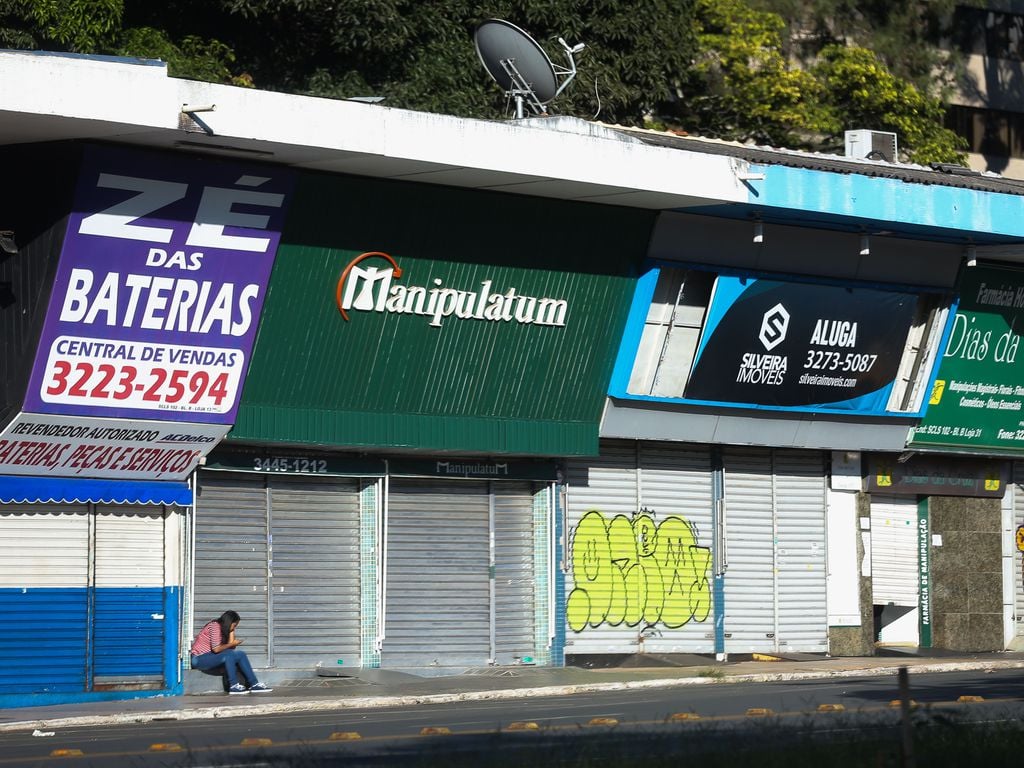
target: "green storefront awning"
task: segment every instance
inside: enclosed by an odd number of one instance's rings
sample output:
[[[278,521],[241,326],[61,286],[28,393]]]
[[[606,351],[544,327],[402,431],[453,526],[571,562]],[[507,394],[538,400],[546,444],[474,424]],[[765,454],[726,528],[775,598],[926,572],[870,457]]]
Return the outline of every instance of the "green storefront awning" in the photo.
[[[599,424],[612,368],[633,293],[638,265],[644,257],[655,216],[651,212],[404,183],[309,174],[299,180],[277,256],[232,439],[249,442],[358,448],[409,449],[558,456],[597,454]]]

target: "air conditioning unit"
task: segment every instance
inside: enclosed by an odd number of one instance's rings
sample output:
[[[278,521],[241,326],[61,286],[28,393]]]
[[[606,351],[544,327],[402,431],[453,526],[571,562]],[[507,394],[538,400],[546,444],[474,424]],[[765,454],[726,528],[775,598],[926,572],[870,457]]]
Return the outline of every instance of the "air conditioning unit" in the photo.
[[[863,129],[845,131],[845,156],[849,157],[882,160],[888,162],[897,162],[897,137],[896,133]]]

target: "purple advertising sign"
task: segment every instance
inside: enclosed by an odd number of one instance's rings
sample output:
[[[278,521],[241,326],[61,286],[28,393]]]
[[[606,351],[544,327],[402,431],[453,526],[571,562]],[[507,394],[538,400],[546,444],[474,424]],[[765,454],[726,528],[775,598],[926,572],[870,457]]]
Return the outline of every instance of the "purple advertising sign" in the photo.
[[[40,413],[137,418],[219,424],[233,423],[295,175],[286,169],[97,147],[86,150],[51,298],[23,410]]]

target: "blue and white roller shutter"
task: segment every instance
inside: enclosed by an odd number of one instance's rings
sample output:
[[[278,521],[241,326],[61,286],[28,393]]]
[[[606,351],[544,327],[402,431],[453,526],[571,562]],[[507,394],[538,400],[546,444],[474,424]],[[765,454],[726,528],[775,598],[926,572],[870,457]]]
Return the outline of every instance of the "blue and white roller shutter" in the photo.
[[[775,526],[771,452],[767,449],[753,449],[730,448],[724,451],[724,476],[727,565],[724,582],[725,613],[724,617],[725,651],[731,653],[771,652],[776,650],[776,631]]]
[[[87,505],[0,505],[0,666],[0,693],[44,693],[80,692],[86,689],[88,663],[88,619],[90,516]],[[29,663],[27,647],[32,658],[46,663]]]
[[[826,517],[827,511],[824,456],[818,452],[775,449],[774,454],[774,484],[777,550],[776,558],[778,607],[777,637],[780,651],[827,652],[828,646],[826,540]]]
[[[96,688],[127,683],[163,684],[165,635],[168,625],[175,629],[175,614],[167,617],[165,566],[165,521],[167,514],[163,507],[97,506],[95,524],[95,595],[93,628],[94,682]]]

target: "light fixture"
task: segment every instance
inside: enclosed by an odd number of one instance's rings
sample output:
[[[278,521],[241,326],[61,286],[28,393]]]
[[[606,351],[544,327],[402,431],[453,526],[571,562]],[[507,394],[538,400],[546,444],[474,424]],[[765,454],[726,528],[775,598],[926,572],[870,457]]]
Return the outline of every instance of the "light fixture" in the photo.
[[[179,124],[179,128],[191,132],[197,132],[193,129],[197,127],[204,133],[211,136],[214,135],[213,128],[197,115],[200,113],[216,112],[216,104],[210,104],[197,105],[183,104],[180,108]]]
[[[14,238],[14,232],[10,230],[3,231],[0,231],[0,250],[8,254],[18,254],[18,247]]]
[[[976,246],[973,244],[968,244],[965,249],[964,255],[965,261],[965,266],[970,267],[977,267],[977,259]]]
[[[866,256],[870,255],[870,239],[869,235],[865,233],[866,234],[861,234],[860,239],[859,254],[862,256]]]
[[[764,239],[764,224],[759,220],[754,220],[754,232],[752,241],[756,244],[762,244]]]

